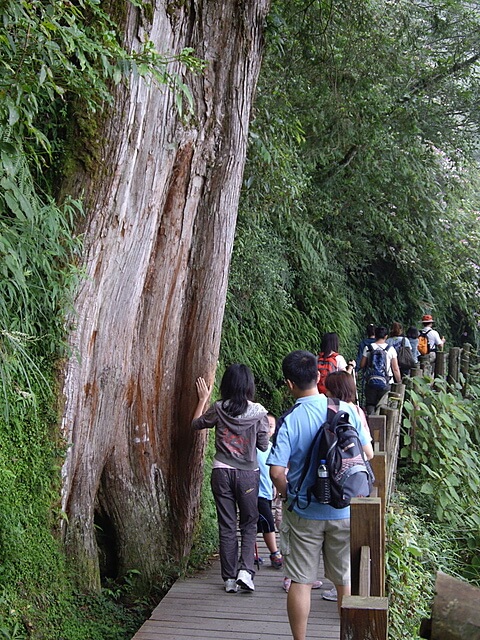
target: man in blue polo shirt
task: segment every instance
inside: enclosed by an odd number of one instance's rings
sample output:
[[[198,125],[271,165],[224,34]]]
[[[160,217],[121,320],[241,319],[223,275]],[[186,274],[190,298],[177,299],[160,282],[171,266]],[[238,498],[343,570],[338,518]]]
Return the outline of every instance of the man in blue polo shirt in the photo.
[[[287,611],[294,640],[305,640],[310,607],[311,585],[316,580],[319,563],[322,553],[326,577],[332,581],[337,590],[339,612],[341,607],[342,597],[350,594],[350,508],[336,509],[313,500],[303,509],[297,505],[307,505],[306,488],[314,483],[314,469],[306,478],[302,489],[292,511],[284,508],[282,524],[280,530],[280,544],[284,559],[285,575],[292,580],[287,599]],[[305,458],[313,438],[327,417],[327,398],[319,393],[317,387],[318,371],[316,357],[308,351],[293,351],[283,360],[282,367],[287,386],[295,399],[295,408],[286,415],[276,435],[276,439],[267,461],[270,466],[270,475],[278,492],[290,503],[294,497],[294,491],[303,469]],[[340,410],[348,412],[352,425],[356,428],[366,456],[369,460],[373,457],[373,448],[353,406],[340,402]],[[284,473],[288,467],[288,477]]]

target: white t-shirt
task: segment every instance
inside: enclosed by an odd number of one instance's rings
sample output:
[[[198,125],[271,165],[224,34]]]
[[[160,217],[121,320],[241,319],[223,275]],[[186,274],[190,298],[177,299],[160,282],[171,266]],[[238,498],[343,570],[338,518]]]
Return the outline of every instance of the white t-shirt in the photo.
[[[436,346],[444,344],[438,332],[432,328],[427,326],[422,329],[423,332],[428,332],[426,336],[429,344],[430,350],[436,351]]]
[[[389,384],[393,383],[394,379],[392,367],[392,360],[397,359],[397,353],[394,347],[390,346],[386,343],[379,344],[375,342],[370,345],[367,345],[364,350],[363,355],[365,357],[368,359],[369,350],[370,346],[373,350],[380,348],[386,350],[386,363],[387,375],[389,380]]]

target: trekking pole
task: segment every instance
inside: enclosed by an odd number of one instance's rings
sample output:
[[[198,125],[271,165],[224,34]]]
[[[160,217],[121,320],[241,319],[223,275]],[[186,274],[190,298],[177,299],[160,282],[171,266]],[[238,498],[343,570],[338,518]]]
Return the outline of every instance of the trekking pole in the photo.
[[[258,551],[258,546],[256,540],[255,542],[255,559],[254,564],[257,566],[257,570],[260,570],[260,559]]]
[[[355,401],[358,406],[359,404],[359,398],[357,385],[357,381],[355,368],[352,369],[352,374],[355,386]]]

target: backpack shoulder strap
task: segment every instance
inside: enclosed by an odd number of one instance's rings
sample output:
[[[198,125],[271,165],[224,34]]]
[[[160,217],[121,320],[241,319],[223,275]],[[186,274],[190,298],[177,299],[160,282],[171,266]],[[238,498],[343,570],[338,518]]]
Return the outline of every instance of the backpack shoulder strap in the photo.
[[[330,397],[328,397],[327,412],[327,422],[329,417],[328,413],[329,409],[332,412],[336,413],[339,411],[340,405],[340,400],[336,398]]]
[[[291,512],[295,503],[301,508],[299,504],[299,494],[310,467],[313,454],[316,444],[321,437],[324,431],[325,422],[320,425],[320,426],[313,438],[307,453],[300,477],[294,489],[295,496],[288,508]],[[334,406],[339,406],[339,401],[336,399],[328,398],[327,413],[327,423],[329,419]],[[307,508],[309,506],[311,499],[309,494],[307,499],[307,503],[303,509]]]

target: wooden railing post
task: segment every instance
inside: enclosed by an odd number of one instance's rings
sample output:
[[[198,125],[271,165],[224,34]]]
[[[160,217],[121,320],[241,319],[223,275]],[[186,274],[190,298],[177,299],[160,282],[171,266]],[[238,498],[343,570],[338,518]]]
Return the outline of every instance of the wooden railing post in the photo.
[[[420,367],[424,376],[431,376],[432,374],[432,369],[429,356],[427,355],[420,355],[419,358]]]
[[[377,497],[381,499],[383,512],[386,510],[387,500],[387,453],[384,451],[375,452],[374,458],[370,462],[375,479],[374,488],[374,493],[372,493],[372,497]]]
[[[386,417],[383,415],[373,414],[367,415],[367,420],[372,437],[373,443],[374,452],[379,451],[385,451],[386,441]]]
[[[459,378],[460,359],[460,355],[461,349],[458,347],[452,347],[449,351],[449,361],[448,380],[448,384],[455,385]]]
[[[371,597],[350,596],[342,598],[340,640],[387,640],[388,630],[388,599],[385,597]]]
[[[462,389],[462,393],[465,397],[466,392],[467,382],[469,371],[470,357],[471,345],[468,343],[464,343],[461,354],[460,370],[464,378]]]
[[[394,462],[392,464],[388,464],[387,468],[386,487],[386,492],[387,500],[393,491],[395,480],[396,466],[396,462],[398,455],[400,435],[400,429],[401,407],[398,409],[392,409],[387,407],[383,407],[380,409],[381,415],[386,415],[386,444],[385,449],[388,453],[388,459]]]
[[[441,351],[437,351],[435,361],[435,378],[445,378],[445,366],[446,356],[445,352]]]
[[[385,593],[385,559],[384,512],[382,508],[382,502],[380,498],[354,498],[351,502],[350,530],[351,534],[351,589],[353,595],[359,595],[359,582],[361,555],[362,546],[370,546],[371,563],[370,567],[371,583],[370,595],[383,597]]]

